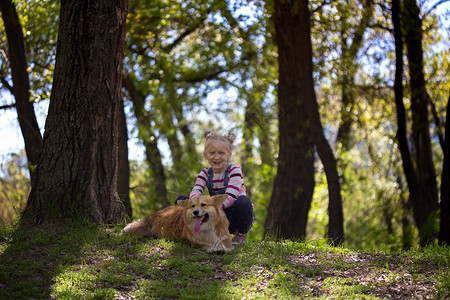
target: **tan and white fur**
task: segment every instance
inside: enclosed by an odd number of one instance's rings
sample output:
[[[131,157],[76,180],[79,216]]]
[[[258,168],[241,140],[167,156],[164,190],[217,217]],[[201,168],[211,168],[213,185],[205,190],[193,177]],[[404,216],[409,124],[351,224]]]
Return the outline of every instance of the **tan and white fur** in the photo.
[[[229,251],[233,249],[231,242],[231,237],[229,231],[229,223],[221,204],[226,200],[227,194],[210,197],[208,196],[197,196],[187,200],[178,200],[178,205],[167,207],[143,219],[135,221],[127,225],[122,231],[133,236],[145,236],[149,235],[158,238],[165,238],[173,240],[180,238],[184,238],[190,241],[192,246],[209,252],[218,251]]]

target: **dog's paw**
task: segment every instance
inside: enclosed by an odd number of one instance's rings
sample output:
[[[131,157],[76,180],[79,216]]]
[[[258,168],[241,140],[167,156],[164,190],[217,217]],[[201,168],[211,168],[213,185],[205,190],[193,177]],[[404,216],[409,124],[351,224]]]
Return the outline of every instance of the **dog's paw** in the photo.
[[[129,225],[126,225],[121,231],[122,236],[124,234],[128,234],[131,229],[132,225],[131,227],[131,224],[127,224]]]

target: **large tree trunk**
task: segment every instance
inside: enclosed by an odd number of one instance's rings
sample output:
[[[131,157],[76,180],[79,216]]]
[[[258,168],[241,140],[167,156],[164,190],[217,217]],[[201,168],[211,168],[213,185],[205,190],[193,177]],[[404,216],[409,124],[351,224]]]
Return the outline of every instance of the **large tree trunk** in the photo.
[[[9,55],[13,85],[12,92],[15,98],[19,124],[24,139],[25,149],[27,155],[29,166],[31,180],[34,180],[34,169],[38,162],[42,146],[42,139],[39,127],[36,118],[33,104],[30,100],[30,86],[27,69],[28,67],[25,50],[25,44],[22,27],[14,5],[11,0],[0,0],[0,9],[5,28],[8,44]]]
[[[60,23],[54,77],[42,153],[37,168],[36,179],[33,183],[24,216],[33,219],[37,222],[63,218],[82,218],[101,224],[120,221],[125,217],[124,206],[120,200],[117,191],[117,175],[118,111],[121,99],[121,76],[126,18],[128,1],[92,0],[68,1],[61,1]]]
[[[439,244],[445,244],[450,245],[450,155],[450,118],[450,95],[447,103],[446,120],[445,130],[444,153],[444,159],[442,171],[441,184],[441,191],[440,214],[440,221]]]
[[[314,88],[312,58],[312,47],[310,33],[310,18],[307,0],[301,0],[290,2],[276,0],[274,16],[279,57],[279,80],[278,93],[280,114],[279,118],[280,150],[277,173],[274,184],[274,188],[266,220],[266,226],[272,234],[283,237],[304,237],[306,230],[307,216],[310,208],[314,187],[314,145],[316,146],[327,176],[329,196],[329,220],[328,235],[333,243],[340,244],[343,240],[343,226],[342,203],[338,173],[335,159],[330,146],[324,135]]]
[[[304,45],[309,36],[308,29],[302,19],[309,21],[308,12],[308,0],[292,1],[275,0],[275,7],[274,18],[276,33],[276,42],[278,46],[279,76],[278,92],[279,118],[279,143],[280,143],[277,174],[274,181],[274,186],[265,223],[266,233],[281,238],[305,238],[307,218],[311,203],[314,187],[314,147],[310,135],[310,129],[311,125],[304,105],[312,97],[310,84],[312,75],[307,67],[311,63],[310,48]]]
[[[415,190],[411,190],[413,210],[414,218],[419,229],[419,233],[421,244],[425,244],[431,241],[435,237],[436,233],[433,229],[439,206],[436,176],[431,145],[429,117],[429,96],[426,90],[425,82],[422,43],[422,23],[419,14],[419,9],[416,4],[415,0],[404,0],[404,20],[403,24],[405,32],[405,39],[409,69],[411,94],[412,130],[412,138],[414,146],[414,154],[415,160],[417,181],[415,183]]]

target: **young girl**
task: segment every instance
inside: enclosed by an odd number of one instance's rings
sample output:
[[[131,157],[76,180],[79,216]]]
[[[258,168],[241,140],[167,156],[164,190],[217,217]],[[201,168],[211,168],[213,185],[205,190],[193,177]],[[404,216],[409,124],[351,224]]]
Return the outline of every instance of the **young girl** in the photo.
[[[221,205],[226,214],[230,224],[229,229],[230,233],[235,235],[232,241],[233,245],[244,245],[246,241],[248,232],[252,225],[253,219],[253,206],[250,200],[246,195],[245,190],[244,181],[240,167],[230,163],[230,159],[232,154],[232,146],[235,136],[230,133],[224,136],[216,134],[210,131],[206,131],[204,135],[206,139],[203,155],[211,166],[210,168],[204,168],[199,174],[189,197],[182,195],[175,200],[175,205],[179,199],[188,199],[202,194],[206,186],[210,196],[227,193],[228,197]]]

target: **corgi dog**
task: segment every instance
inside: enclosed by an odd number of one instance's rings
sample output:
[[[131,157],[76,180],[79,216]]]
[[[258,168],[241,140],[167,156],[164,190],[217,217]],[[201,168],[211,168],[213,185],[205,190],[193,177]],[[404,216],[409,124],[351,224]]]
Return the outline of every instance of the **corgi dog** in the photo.
[[[149,235],[158,238],[165,238],[173,240],[180,238],[184,238],[190,241],[192,246],[209,252],[218,251],[229,251],[233,249],[231,238],[229,231],[229,222],[221,206],[228,196],[227,195],[205,196],[198,196],[185,200],[178,200],[176,206],[167,207],[154,213],[148,217],[140,220],[135,221],[125,226],[123,230],[126,233],[133,236],[145,236]]]

